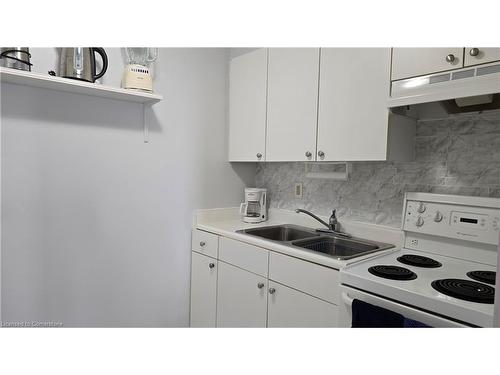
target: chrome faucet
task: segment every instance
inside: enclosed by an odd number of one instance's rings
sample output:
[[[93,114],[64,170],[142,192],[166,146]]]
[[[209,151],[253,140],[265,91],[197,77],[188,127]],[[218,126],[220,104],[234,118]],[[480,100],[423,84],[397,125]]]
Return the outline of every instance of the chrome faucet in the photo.
[[[325,229],[321,228],[315,230],[319,232],[329,233],[346,237],[352,237],[348,234],[340,231],[340,225],[338,222],[336,215],[336,209],[333,209],[328,223],[327,223],[317,216],[309,211],[302,209],[296,209],[295,212],[298,213],[304,213],[312,217],[328,228],[329,229]]]
[[[340,226],[336,217],[336,209],[334,209],[333,208],[332,213],[329,219],[329,229],[338,232],[339,230],[339,226]]]

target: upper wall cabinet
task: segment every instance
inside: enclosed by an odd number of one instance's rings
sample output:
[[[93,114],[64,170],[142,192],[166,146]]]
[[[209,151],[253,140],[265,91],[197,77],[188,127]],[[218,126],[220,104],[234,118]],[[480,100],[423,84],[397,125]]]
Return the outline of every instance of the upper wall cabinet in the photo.
[[[332,161],[345,160],[388,160],[388,132],[389,112],[386,105],[390,87],[390,70],[391,52],[390,48],[326,48],[321,50],[321,61],[319,90],[318,143],[318,160]],[[404,159],[412,158],[410,153]],[[402,127],[406,125],[397,124]]]
[[[462,47],[451,47],[447,48],[393,48],[392,57],[392,81],[425,75],[462,68],[464,67],[495,62],[500,60],[500,48]]]
[[[448,48],[393,48],[392,61],[392,80],[396,80],[419,76],[437,72],[460,68],[463,66],[463,47],[457,48],[453,46]]]
[[[230,63],[229,113],[230,128],[229,133],[229,161],[265,161],[266,114],[267,76],[267,49],[259,49],[249,53],[233,58]]]
[[[268,71],[268,97],[267,120],[266,161],[287,161],[314,160],[316,149],[316,137],[317,115],[319,56],[319,48],[270,48],[269,52]]]
[[[466,47],[465,52],[464,65],[467,66],[488,63],[500,60],[500,48],[492,48],[470,47]]]
[[[389,48],[318,49],[314,48],[270,48],[267,55],[267,70],[263,68],[267,50],[263,49],[236,58],[231,62],[230,115],[230,161],[350,161],[373,160],[411,160],[413,156],[413,140],[415,132],[415,121],[401,116],[390,116],[387,107],[390,83],[391,53]],[[267,76],[267,124],[265,120],[265,96],[262,92]],[[263,154],[260,159],[255,158],[256,153]],[[265,152],[261,150],[265,138]]]

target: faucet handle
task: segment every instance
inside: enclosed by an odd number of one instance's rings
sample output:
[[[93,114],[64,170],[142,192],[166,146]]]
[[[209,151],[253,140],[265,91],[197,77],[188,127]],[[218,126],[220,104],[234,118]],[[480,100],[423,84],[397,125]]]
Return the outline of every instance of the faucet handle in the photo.
[[[332,213],[329,219],[329,226],[330,230],[337,231],[338,231],[338,222],[336,216],[336,209],[334,209],[333,208]]]

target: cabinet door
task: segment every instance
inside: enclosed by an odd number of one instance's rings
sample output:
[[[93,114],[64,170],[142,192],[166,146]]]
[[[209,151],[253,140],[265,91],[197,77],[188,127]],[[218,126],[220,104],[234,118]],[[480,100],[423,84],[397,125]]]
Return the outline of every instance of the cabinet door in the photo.
[[[387,100],[390,88],[390,48],[326,48],[321,50],[321,61],[319,93],[318,134],[318,160],[331,161],[385,160],[387,156],[388,117]]]
[[[267,301],[267,279],[226,263],[219,261],[218,266],[217,317],[217,327],[266,327]]]
[[[215,327],[216,317],[216,300],[217,278],[217,267],[216,260],[207,256],[192,251],[191,280],[191,296],[190,327]]]
[[[392,80],[396,80],[423,75],[431,74],[437,72],[459,68],[463,67],[463,48],[450,47],[448,48],[393,48],[392,59]],[[453,56],[451,61],[447,61],[448,55]]]
[[[336,327],[338,324],[338,306],[324,301],[280,284],[270,281],[269,290],[268,327]]]
[[[465,47],[465,66],[468,66],[492,62],[500,60],[500,48],[492,48],[470,47]]]
[[[265,161],[266,111],[267,79],[267,49],[259,49],[249,53],[233,58],[230,63],[229,110],[229,161]]]
[[[319,57],[319,49],[313,48],[270,48],[269,52],[268,75],[268,101],[267,124],[266,153],[266,161],[301,161],[314,160],[316,143],[318,81]]]

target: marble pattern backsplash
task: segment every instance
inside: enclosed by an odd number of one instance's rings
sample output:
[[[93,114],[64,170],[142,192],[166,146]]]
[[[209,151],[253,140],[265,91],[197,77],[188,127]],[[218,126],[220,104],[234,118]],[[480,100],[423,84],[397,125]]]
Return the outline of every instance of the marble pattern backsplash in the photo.
[[[418,121],[415,142],[415,162],[351,162],[349,181],[340,181],[305,178],[305,163],[258,163],[255,186],[268,188],[269,207],[287,209],[304,208],[329,217],[332,208],[337,208],[339,218],[380,224],[400,228],[404,193],[413,191],[465,195],[500,197],[500,111],[491,111],[482,113],[453,115],[444,119]],[[294,198],[294,183],[303,183],[303,198]]]

